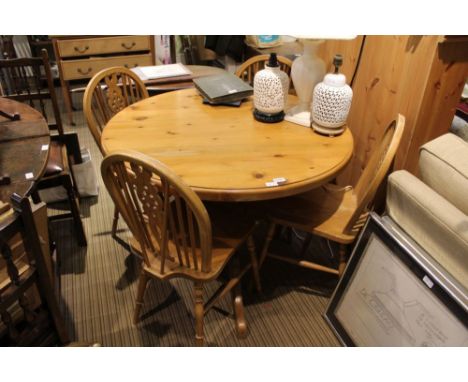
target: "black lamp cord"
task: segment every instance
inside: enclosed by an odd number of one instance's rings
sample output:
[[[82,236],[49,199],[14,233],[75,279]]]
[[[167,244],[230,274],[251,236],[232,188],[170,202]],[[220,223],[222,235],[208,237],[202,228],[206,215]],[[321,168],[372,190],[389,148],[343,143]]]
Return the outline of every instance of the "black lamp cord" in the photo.
[[[350,86],[352,89],[354,82],[355,78],[359,68],[361,60],[364,47],[366,38],[366,37],[364,34],[360,49],[357,61],[355,70],[353,74],[352,78],[350,82]]]

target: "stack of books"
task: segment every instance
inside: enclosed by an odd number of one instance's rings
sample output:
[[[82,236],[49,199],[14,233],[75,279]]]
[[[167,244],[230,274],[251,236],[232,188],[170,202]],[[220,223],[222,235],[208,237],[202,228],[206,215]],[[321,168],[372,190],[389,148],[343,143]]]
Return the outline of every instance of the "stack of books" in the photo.
[[[209,104],[221,104],[240,105],[240,102],[253,94],[253,88],[238,77],[227,72],[219,75],[197,78],[193,80],[195,86],[200,93]]]

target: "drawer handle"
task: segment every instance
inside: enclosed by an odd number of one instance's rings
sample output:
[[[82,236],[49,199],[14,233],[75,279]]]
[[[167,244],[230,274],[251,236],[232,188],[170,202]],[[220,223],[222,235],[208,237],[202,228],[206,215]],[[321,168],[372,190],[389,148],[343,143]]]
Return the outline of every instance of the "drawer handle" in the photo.
[[[88,71],[84,71],[80,68],[77,69],[77,70],[81,75],[85,75],[89,74],[92,70],[92,68],[90,67],[86,70]]]
[[[125,69],[126,68],[129,68],[129,65],[128,64],[124,64]],[[134,64],[133,67],[137,67],[138,65],[139,64]]]
[[[128,50],[132,49],[136,44],[135,42],[130,43],[132,44],[127,45],[127,44],[123,42],[122,41],[121,46],[124,48]]]
[[[74,50],[79,53],[83,53],[87,51],[89,48],[89,46],[84,46],[84,47],[80,49],[80,48],[76,46],[75,45]]]

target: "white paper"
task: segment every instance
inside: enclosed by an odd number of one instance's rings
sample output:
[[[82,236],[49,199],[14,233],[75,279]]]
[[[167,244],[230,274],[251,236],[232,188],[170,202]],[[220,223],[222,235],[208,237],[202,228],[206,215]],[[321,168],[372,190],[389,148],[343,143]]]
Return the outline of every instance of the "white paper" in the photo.
[[[279,178],[274,178],[272,181],[276,183],[281,184],[285,183],[287,180],[286,178],[282,177],[277,177]]]

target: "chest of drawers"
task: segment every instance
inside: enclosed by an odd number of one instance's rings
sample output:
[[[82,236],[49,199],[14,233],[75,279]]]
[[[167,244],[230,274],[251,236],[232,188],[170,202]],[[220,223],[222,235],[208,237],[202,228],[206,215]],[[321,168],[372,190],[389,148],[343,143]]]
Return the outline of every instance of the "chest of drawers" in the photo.
[[[58,36],[53,38],[54,49],[59,69],[61,84],[64,96],[64,101],[68,116],[69,123],[73,125],[72,108],[72,102],[70,90],[70,81],[77,80],[86,80],[91,78],[98,72],[103,69],[114,66],[123,66],[129,68],[137,66],[145,66],[154,65],[155,61],[154,38],[148,35],[131,35],[129,36]]]

